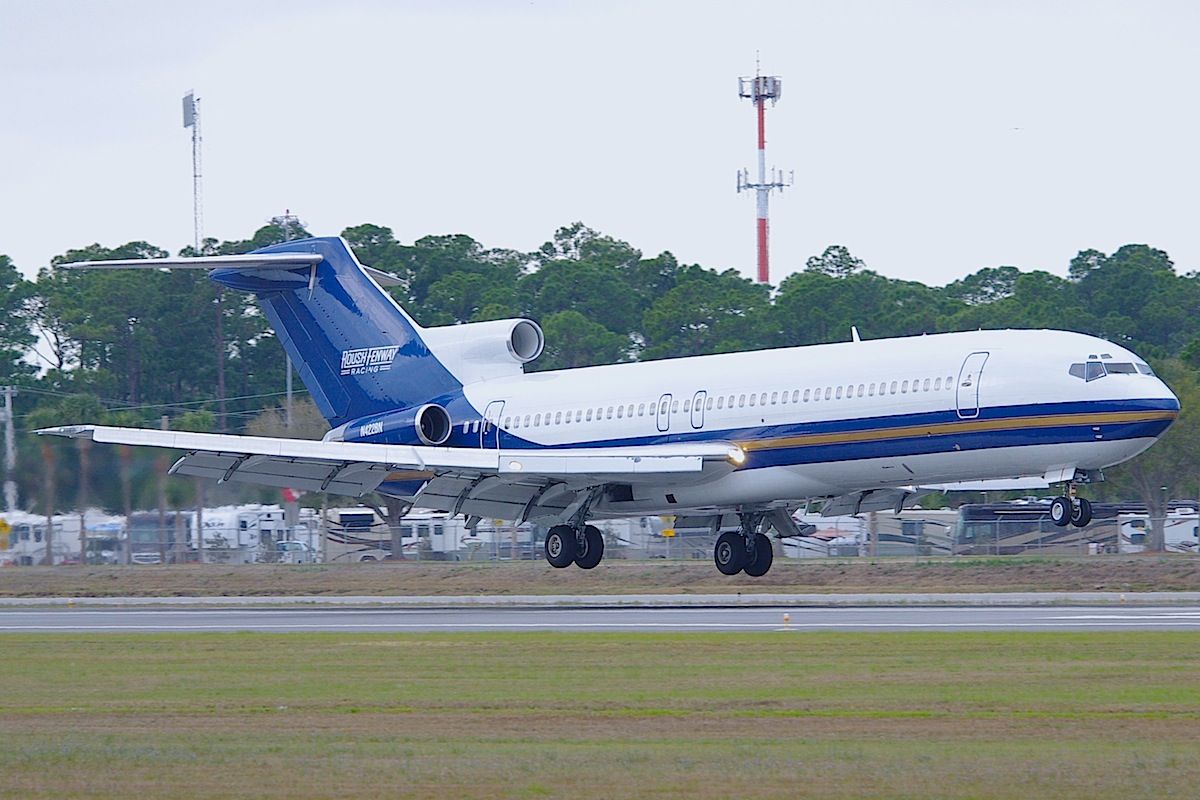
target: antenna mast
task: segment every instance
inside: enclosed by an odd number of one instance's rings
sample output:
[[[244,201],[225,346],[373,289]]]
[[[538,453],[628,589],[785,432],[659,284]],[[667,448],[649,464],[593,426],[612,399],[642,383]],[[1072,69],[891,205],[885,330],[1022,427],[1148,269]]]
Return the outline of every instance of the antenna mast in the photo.
[[[738,171],[737,192],[754,190],[756,194],[757,226],[757,282],[769,284],[769,216],[768,212],[769,194],[773,189],[782,190],[793,183],[794,173],[789,174],[785,183],[783,173],[772,167],[769,176],[766,170],[765,145],[765,104],[768,99],[773,106],[781,96],[782,82],[778,76],[763,76],[759,74],[756,63],[756,76],[739,78],[739,97],[753,100],[757,115],[758,182],[750,182],[748,169]]]
[[[200,118],[200,99],[194,96],[194,90],[190,90],[183,98],[183,127],[191,129],[193,174],[194,238],[194,250],[196,255],[200,255],[203,232],[201,149],[202,140]]]

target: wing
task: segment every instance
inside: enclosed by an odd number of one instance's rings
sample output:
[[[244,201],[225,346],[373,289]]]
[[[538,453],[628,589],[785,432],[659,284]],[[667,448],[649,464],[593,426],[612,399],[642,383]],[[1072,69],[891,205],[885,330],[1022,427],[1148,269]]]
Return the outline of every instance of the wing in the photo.
[[[319,441],[83,425],[38,430],[39,434],[91,439],[96,442],[183,450],[186,454],[173,465],[170,473],[231,481],[357,496],[376,490],[386,481],[426,481],[418,497],[423,506],[459,513],[521,520],[559,514],[582,494],[603,484],[651,482],[666,486],[699,483],[725,475],[745,460],[738,446],[722,442],[597,448],[543,448],[532,450],[495,450]]]

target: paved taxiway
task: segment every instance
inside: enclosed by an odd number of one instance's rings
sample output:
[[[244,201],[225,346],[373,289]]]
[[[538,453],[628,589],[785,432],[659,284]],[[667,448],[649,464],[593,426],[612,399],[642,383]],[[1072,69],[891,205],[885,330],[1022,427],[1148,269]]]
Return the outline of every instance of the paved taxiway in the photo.
[[[135,632],[386,632],[515,631],[786,631],[830,630],[846,631],[1121,630],[1200,630],[1200,606],[1174,606],[1126,608],[1068,607],[868,607],[780,607],[636,608],[343,608],[169,608],[0,610],[0,632],[126,633]]]

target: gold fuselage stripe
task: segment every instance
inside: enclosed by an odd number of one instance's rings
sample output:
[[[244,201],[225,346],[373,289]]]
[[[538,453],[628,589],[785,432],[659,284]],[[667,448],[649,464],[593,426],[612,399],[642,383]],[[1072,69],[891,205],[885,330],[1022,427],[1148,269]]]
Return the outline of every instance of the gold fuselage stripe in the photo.
[[[1170,420],[1178,417],[1178,411],[1163,410],[1045,415],[988,420],[966,419],[953,422],[825,433],[819,433],[737,442],[744,450],[761,450],[863,442],[969,433],[1066,426],[1092,426]]]

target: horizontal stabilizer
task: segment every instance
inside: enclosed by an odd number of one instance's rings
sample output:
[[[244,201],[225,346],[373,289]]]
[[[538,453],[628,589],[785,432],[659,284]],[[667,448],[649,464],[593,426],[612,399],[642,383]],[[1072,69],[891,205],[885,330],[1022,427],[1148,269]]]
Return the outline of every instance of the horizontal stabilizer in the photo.
[[[200,269],[204,270],[227,269],[252,270],[257,269],[287,269],[312,268],[323,260],[323,255],[316,253],[252,253],[241,255],[160,258],[154,259],[126,259],[73,262],[59,265],[59,268],[72,270],[95,269]],[[403,285],[403,281],[396,276],[373,268],[360,265],[364,272],[383,287]]]

